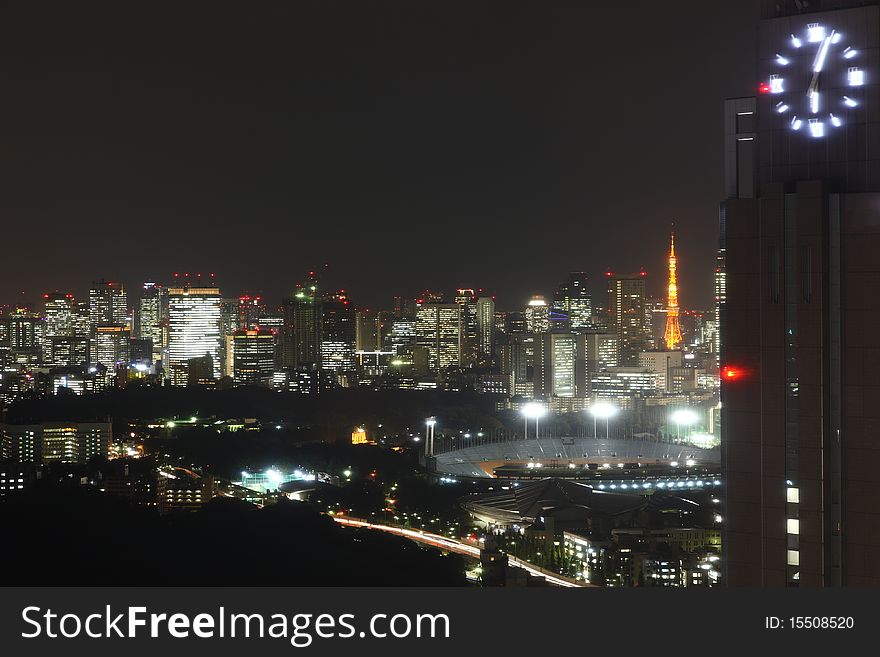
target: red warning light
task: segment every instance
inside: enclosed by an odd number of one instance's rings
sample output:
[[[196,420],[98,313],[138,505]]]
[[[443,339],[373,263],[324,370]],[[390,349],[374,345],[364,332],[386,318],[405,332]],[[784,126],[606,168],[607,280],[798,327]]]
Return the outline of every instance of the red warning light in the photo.
[[[761,82],[758,87],[758,90],[760,94],[768,94],[771,92],[771,88],[769,84],[766,82]]]
[[[733,366],[725,366],[722,370],[722,378],[727,381],[734,381],[740,378],[743,373],[740,369]]]

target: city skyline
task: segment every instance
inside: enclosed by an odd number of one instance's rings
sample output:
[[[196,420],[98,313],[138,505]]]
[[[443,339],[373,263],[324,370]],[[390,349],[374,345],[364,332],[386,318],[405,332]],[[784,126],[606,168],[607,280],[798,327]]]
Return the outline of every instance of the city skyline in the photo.
[[[680,149],[680,132],[686,124],[704,134],[718,134],[721,99],[753,88],[747,35],[754,31],[749,12],[690,2],[671,13],[666,7],[646,7],[644,21],[632,25],[625,7],[589,7],[522,12],[510,6],[504,18],[478,7],[438,14],[426,6],[388,15],[338,18],[331,9],[283,7],[271,19],[257,11],[250,25],[219,4],[212,4],[211,29],[236,37],[197,49],[192,39],[204,17],[198,9],[175,7],[174,27],[166,30],[161,2],[146,16],[116,3],[91,9],[21,8],[4,22],[12,29],[0,49],[21,65],[0,70],[5,91],[3,176],[6,188],[0,209],[16,241],[34,244],[51,267],[33,267],[31,250],[9,252],[0,265],[0,300],[30,299],[59,285],[51,270],[84,282],[102,275],[132,285],[183,268],[217,272],[229,290],[258,289],[272,299],[289,291],[297,272],[330,263],[332,276],[359,282],[358,299],[374,307],[397,279],[419,280],[423,288],[479,284],[503,298],[551,290],[560,271],[586,271],[595,281],[609,265],[626,272],[643,267],[661,277],[664,259],[650,244],[664,240],[669,221],[678,222],[689,285],[683,293],[683,306],[710,306],[716,230],[714,209],[721,183],[721,141],[705,140]],[[605,52],[615,53],[615,66],[603,71],[594,61]],[[660,84],[649,77],[658,64],[672,73]],[[740,33],[704,30],[715,23],[742,27]],[[165,40],[154,48],[151,38],[161,23]],[[229,234],[248,247],[240,252],[225,241]],[[48,107],[67,107],[68,111],[46,115]],[[42,153],[37,174],[31,153]]]

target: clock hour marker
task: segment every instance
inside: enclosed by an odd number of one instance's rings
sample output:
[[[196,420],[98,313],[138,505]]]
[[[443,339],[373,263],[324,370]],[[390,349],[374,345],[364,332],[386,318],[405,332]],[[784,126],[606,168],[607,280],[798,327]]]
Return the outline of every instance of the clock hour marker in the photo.
[[[824,136],[824,123],[818,119],[809,119],[809,127],[811,136],[815,138],[819,138]]]
[[[850,86],[862,86],[864,83],[864,72],[860,68],[856,67],[850,67],[848,70],[848,82]]]
[[[834,127],[840,127],[842,124],[842,120],[838,117],[836,117],[832,112],[829,116],[831,122]]]
[[[796,116],[795,115],[792,119],[791,124],[792,129],[796,131],[800,130],[800,129],[802,125],[802,121]]]
[[[781,93],[783,92],[783,79],[778,75],[775,74],[770,76],[770,92],[774,94]]]
[[[793,34],[791,36],[792,44],[795,48],[799,48],[803,45],[802,44],[801,40]]]
[[[822,41],[825,37],[825,28],[817,23],[812,23],[814,24],[809,24],[807,29],[808,39],[809,42],[814,43]]]
[[[789,106],[783,102],[781,100],[776,106],[776,111],[781,114],[786,112],[789,108]]]
[[[847,59],[851,59],[857,55],[858,51],[849,47],[847,47],[843,52],[843,57]]]
[[[844,104],[848,107],[854,107],[858,106],[858,101],[855,100],[847,96],[843,96],[843,100]]]
[[[782,66],[785,66],[789,64],[789,60],[780,54],[777,53],[776,57],[777,59],[777,63]]]

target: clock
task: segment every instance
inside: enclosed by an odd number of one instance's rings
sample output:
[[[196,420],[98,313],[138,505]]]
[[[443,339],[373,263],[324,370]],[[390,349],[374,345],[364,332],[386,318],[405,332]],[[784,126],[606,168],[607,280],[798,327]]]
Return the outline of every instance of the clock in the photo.
[[[760,83],[759,92],[771,96],[773,110],[784,118],[784,126],[794,132],[799,132],[814,138],[822,138],[842,127],[848,110],[860,104],[859,88],[865,85],[865,72],[860,66],[860,52],[847,43],[843,34],[828,26],[817,23],[809,23],[804,31],[792,35],[773,59],[769,80]]]

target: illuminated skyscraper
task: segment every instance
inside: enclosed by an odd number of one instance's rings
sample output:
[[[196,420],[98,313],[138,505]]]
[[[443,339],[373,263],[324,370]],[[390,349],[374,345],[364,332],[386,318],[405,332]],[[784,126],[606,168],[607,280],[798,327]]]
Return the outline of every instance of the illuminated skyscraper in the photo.
[[[163,360],[163,352],[167,348],[168,334],[168,302],[167,289],[162,285],[152,282],[146,282],[143,286],[143,292],[138,304],[138,310],[135,316],[135,334],[137,338],[151,341],[152,355],[153,360]]]
[[[168,361],[172,384],[177,385],[187,385],[187,367],[189,359],[210,356],[213,362],[214,378],[219,378],[221,366],[221,300],[220,289],[213,287],[189,287],[185,286],[168,289],[169,317],[169,332]]]
[[[318,283],[312,272],[307,283],[298,286],[293,296],[283,302],[284,327],[283,334],[283,355],[285,367],[296,368],[316,368],[319,362],[320,340],[320,301],[318,295]]]
[[[549,331],[550,327],[549,315],[550,307],[544,297],[540,295],[532,296],[527,305],[525,311],[526,327],[528,332],[535,333],[543,333]]]
[[[233,368],[232,374],[235,385],[270,386],[274,370],[275,358],[275,336],[271,331],[251,330],[240,330],[231,335]]]
[[[645,290],[646,274],[643,270],[634,274],[619,275],[609,271],[606,275],[607,284],[610,328],[618,335],[619,365],[628,366],[637,366],[639,352],[644,350],[647,334],[645,322]]]
[[[428,356],[428,368],[434,372],[449,367],[457,367],[461,365],[462,311],[462,306],[458,304],[424,303],[418,307],[416,319],[416,338],[417,346],[426,348]]]
[[[473,365],[477,361],[479,352],[479,334],[477,308],[477,299],[474,289],[466,288],[461,288],[456,290],[455,303],[461,306],[461,365],[465,367]]]
[[[356,367],[356,311],[344,292],[344,290],[326,299],[321,303],[320,328],[320,347],[321,369],[335,371],[354,371]]]
[[[122,284],[103,280],[93,283],[89,293],[89,303],[90,321],[93,326],[100,324],[130,324],[129,320],[126,291]]]
[[[238,315],[237,326],[238,330],[256,329],[260,324],[260,320],[264,315],[268,314],[268,309],[261,295],[257,295],[245,294],[239,297],[238,308]]]
[[[74,320],[75,302],[72,295],[56,292],[44,294],[45,306],[45,317],[46,323],[45,334],[46,338],[58,336],[72,336],[74,332]]]
[[[670,249],[668,257],[667,315],[666,318],[666,329],[664,335],[664,340],[666,349],[671,351],[680,347],[682,342],[682,334],[679,319],[678,288],[677,287],[677,259],[675,254],[674,235],[674,231],[670,238]]]
[[[479,352],[482,359],[491,359],[494,353],[495,333],[495,303],[493,297],[478,297],[476,304],[476,310],[478,333]]]
[[[582,272],[570,272],[568,281],[557,290],[555,302],[555,306],[565,311],[570,316],[572,332],[581,332],[592,327],[592,297],[586,288],[587,280],[586,274]]]
[[[129,362],[130,344],[130,330],[125,324],[101,324],[95,327],[95,336],[94,341],[95,349],[93,353],[93,364],[102,365],[107,368],[107,372],[112,372],[119,366],[127,366]]]
[[[540,336],[535,352],[535,371],[534,378],[535,394],[546,398],[555,397],[585,397],[587,392],[587,384],[585,354],[585,335],[570,333],[545,333]]]

